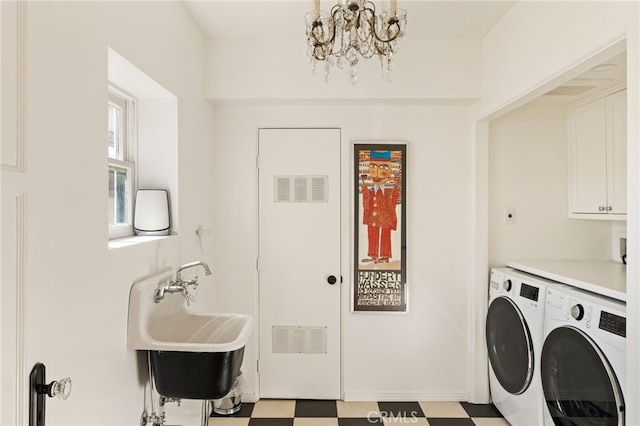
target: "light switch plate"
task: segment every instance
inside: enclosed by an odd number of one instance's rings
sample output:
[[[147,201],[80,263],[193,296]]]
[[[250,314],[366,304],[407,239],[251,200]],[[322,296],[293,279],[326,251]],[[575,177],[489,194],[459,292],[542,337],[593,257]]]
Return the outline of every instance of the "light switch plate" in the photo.
[[[516,211],[515,207],[505,207],[504,210],[504,223],[507,224],[515,224],[516,222]]]

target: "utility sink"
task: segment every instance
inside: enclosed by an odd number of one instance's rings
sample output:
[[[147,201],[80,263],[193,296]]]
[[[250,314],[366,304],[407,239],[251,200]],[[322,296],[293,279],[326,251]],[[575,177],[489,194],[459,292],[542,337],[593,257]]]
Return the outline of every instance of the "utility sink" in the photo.
[[[204,400],[221,398],[229,392],[240,371],[244,352],[244,347],[253,330],[253,318],[249,315],[222,313],[199,313],[190,309],[182,293],[166,294],[164,298],[157,303],[153,300],[156,290],[163,286],[168,285],[172,278],[170,271],[135,282],[130,290],[127,342],[127,348],[132,349],[149,351],[154,380],[158,393],[167,397]]]

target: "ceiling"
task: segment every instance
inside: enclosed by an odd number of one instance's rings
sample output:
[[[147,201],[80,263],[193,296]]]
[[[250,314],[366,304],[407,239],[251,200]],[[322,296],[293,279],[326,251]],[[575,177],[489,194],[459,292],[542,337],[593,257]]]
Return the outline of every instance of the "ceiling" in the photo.
[[[313,9],[313,0],[182,0],[192,17],[207,36],[216,39],[279,39],[295,37],[305,37],[304,16]],[[513,5],[516,1],[452,0],[437,1],[429,0],[398,0],[398,7],[407,10],[407,22],[406,38],[451,39],[480,39],[496,24]],[[321,9],[328,12],[337,1],[321,1]],[[382,1],[375,1],[374,4],[380,9]]]
[[[215,39],[266,40],[305,38],[305,15],[313,9],[313,0],[182,0],[188,12],[206,36]],[[405,38],[440,40],[482,39],[489,31],[509,10],[518,1],[504,0],[398,0],[398,7],[406,10],[408,20]],[[603,71],[590,70],[550,91],[538,99],[553,102],[570,103],[610,86],[626,81],[626,53],[604,62],[616,65]],[[321,9],[328,12],[339,0],[322,0]],[[373,1],[378,9],[389,4],[388,0]]]
[[[582,98],[606,89],[626,82],[627,77],[626,68],[626,51],[603,62],[599,65],[592,68],[580,75],[551,90],[542,96],[541,100],[568,103],[574,102]]]

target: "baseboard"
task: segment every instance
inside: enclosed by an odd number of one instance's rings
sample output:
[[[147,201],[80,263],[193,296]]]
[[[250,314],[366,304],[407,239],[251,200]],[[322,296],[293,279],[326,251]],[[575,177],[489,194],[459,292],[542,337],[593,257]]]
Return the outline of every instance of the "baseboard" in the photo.
[[[465,402],[469,401],[469,392],[435,392],[431,393],[427,392],[387,392],[383,391],[377,392],[356,392],[345,392],[342,399],[349,402],[368,401],[391,401],[395,402],[404,401],[452,401]],[[241,397],[242,402],[253,403],[258,401],[257,394],[244,392]]]
[[[392,401],[396,402],[401,401],[460,401],[465,402],[469,400],[469,392],[383,392],[366,392],[350,391],[343,394],[343,401]]]
[[[250,403],[254,403],[258,401],[257,395],[254,393],[247,393],[245,392],[241,394],[241,401],[244,402]]]

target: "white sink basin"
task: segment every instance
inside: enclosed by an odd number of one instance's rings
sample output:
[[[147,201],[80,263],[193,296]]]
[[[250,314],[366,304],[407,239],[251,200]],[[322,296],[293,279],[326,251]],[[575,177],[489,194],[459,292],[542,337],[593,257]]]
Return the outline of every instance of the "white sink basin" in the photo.
[[[218,313],[205,314],[192,311],[187,305],[182,293],[167,293],[159,303],[154,303],[154,292],[160,286],[168,284],[172,277],[172,272],[168,271],[134,283],[130,291],[127,342],[128,349],[160,351],[203,352],[230,352],[244,347],[250,337],[253,327],[253,318],[249,315]]]

